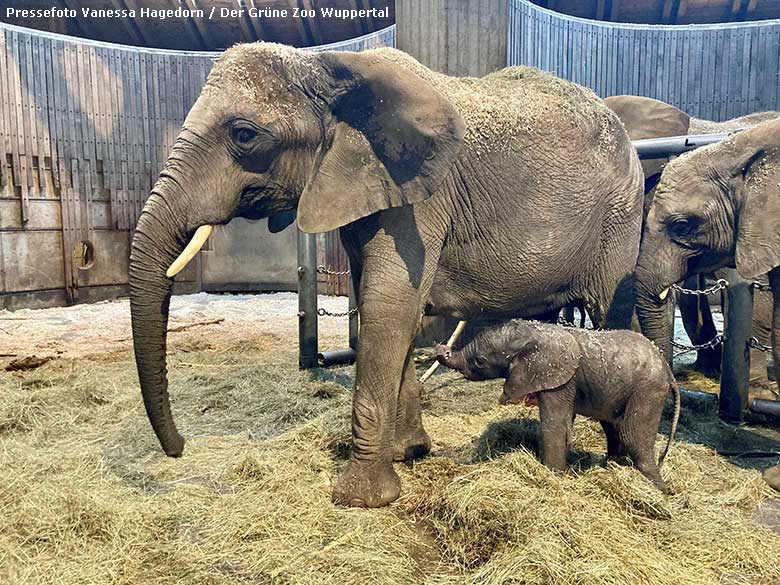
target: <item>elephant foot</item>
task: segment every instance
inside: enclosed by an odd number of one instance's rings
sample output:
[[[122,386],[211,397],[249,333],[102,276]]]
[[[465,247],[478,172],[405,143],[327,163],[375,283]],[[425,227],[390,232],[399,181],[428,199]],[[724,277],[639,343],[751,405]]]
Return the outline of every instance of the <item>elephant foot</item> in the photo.
[[[700,355],[691,367],[692,369],[710,377],[717,377],[720,373],[721,363],[719,357],[705,357]]]
[[[767,484],[771,486],[774,490],[780,491],[780,466],[774,466],[765,470],[763,474],[763,478]]]
[[[394,461],[407,461],[422,458],[430,452],[432,445],[430,437],[423,427],[418,427],[406,430],[400,435],[396,435],[393,458]]]
[[[357,463],[352,459],[341,473],[333,490],[332,497],[333,502],[341,506],[375,508],[385,506],[398,498],[400,494],[400,480],[393,468],[391,463]]]

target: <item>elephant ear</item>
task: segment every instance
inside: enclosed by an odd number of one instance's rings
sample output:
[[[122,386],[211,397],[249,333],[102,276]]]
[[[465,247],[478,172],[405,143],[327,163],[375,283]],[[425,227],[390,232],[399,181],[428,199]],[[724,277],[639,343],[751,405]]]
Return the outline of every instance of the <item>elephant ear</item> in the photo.
[[[743,178],[742,199],[737,212],[737,226],[735,260],[737,270],[745,279],[755,279],[780,265],[780,179],[780,120],[773,120],[737,134],[733,139],[732,155],[729,160],[731,177]]]
[[[545,327],[540,334],[527,342],[510,358],[509,372],[504,387],[504,399],[512,402],[526,395],[559,387],[571,380],[575,373],[582,355],[579,345],[573,335],[561,327]]]
[[[306,232],[330,231],[381,210],[420,202],[432,196],[449,173],[463,143],[465,128],[464,120],[447,98],[413,70],[379,53],[370,51],[363,53],[332,52],[320,54],[323,64],[331,76],[337,98],[330,104],[331,122],[298,206],[298,225]]]
[[[659,100],[640,96],[622,95],[609,97],[604,100],[606,105],[616,113],[623,124],[631,140],[636,140],[685,135],[689,132],[690,116],[678,108]],[[648,179],[659,176],[667,162],[666,158],[660,159],[645,159],[641,161],[645,178]],[[645,185],[645,193],[649,192],[654,186]]]

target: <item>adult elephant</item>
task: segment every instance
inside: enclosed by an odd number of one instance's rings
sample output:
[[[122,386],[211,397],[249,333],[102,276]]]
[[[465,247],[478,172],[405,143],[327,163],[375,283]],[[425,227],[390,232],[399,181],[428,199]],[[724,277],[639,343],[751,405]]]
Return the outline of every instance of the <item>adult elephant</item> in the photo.
[[[605,98],[605,103],[619,116],[632,140],[645,139],[694,134],[734,132],[780,116],[780,112],[773,111],[759,112],[722,122],[715,122],[692,117],[678,108],[659,100],[642,96],[622,95]],[[681,295],[678,299],[682,320],[687,333],[694,344],[704,344],[717,334],[707,298],[703,296]],[[769,342],[772,313],[772,299],[770,293],[757,291],[754,299],[753,334],[763,345]],[[641,161],[645,177],[645,214],[649,211],[656,185],[667,162],[666,158]],[[751,386],[765,388],[769,385],[766,355],[759,350],[751,349]],[[694,367],[707,373],[719,373],[721,360],[721,348],[700,349]],[[703,288],[705,274],[688,276],[684,285],[688,288]],[[724,277],[719,272],[716,277]]]
[[[780,119],[774,119],[736,134],[720,143],[699,149],[671,161],[664,170],[646,221],[637,269],[637,312],[643,332],[665,351],[669,352],[669,333],[665,313],[669,287],[689,274],[707,272],[733,265],[745,279],[755,279],[768,272],[773,297],[772,342],[775,367],[780,366],[780,186]],[[768,481],[780,490],[780,469],[768,473]]]
[[[165,357],[166,327],[173,274],[198,250],[213,224],[226,224],[232,217],[270,218],[274,229],[284,227],[283,214],[296,209],[299,228],[312,233],[339,228],[359,292],[360,335],[353,401],[351,459],[334,486],[334,501],[355,506],[381,506],[397,498],[401,487],[391,462],[427,454],[431,442],[421,423],[418,385],[411,353],[412,342],[424,311],[469,319],[479,315],[539,314],[581,299],[599,326],[629,326],[633,302],[633,274],[641,233],[641,167],[619,120],[591,91],[532,68],[510,68],[480,79],[457,79],[433,73],[402,52],[386,49],[358,53],[332,52],[314,53],[257,42],[231,48],[216,62],[201,94],[189,114],[139,220],[130,258],[132,328],[138,373],[148,417],[166,454],[180,456],[185,442],[175,427],[168,400]]]

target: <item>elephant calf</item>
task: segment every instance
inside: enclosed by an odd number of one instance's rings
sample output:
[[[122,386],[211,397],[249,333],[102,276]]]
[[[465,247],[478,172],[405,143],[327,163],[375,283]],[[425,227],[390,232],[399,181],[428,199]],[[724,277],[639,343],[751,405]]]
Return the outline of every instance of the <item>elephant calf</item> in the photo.
[[[542,460],[546,466],[559,470],[565,469],[568,444],[574,414],[581,414],[599,420],[607,436],[608,456],[614,459],[628,454],[637,468],[663,492],[669,492],[658,470],[674,437],[680,410],[679,392],[667,363],[654,345],[641,335],[627,330],[591,331],[514,319],[499,327],[483,331],[460,351],[453,351],[446,345],[437,346],[439,362],[462,373],[469,381],[506,377],[500,403],[514,403],[536,398],[540,407]],[[674,392],[675,412],[669,439],[657,465],[654,454],[655,438],[669,389]]]

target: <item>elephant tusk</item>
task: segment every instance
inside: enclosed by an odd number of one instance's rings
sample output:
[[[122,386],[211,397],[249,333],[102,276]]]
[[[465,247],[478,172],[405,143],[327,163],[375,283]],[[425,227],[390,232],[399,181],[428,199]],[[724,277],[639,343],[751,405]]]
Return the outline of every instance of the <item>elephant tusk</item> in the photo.
[[[201,225],[195,232],[192,238],[180,255],[175,259],[166,272],[167,277],[172,278],[187,266],[187,265],[203,246],[213,231],[213,225]]]
[[[659,295],[660,300],[664,301],[667,297],[670,290],[670,287],[668,287],[664,289]]]

